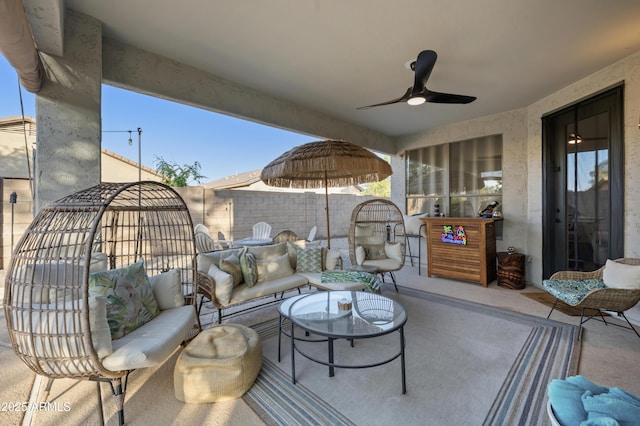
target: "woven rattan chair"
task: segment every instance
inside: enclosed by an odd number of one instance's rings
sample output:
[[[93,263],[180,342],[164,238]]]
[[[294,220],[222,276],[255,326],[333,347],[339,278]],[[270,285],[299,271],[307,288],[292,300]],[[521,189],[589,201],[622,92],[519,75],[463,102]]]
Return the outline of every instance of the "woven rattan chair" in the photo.
[[[297,234],[294,232],[289,230],[285,230],[280,232],[273,237],[273,243],[288,242],[294,242],[298,240]]]
[[[398,292],[397,284],[394,272],[401,269],[405,262],[406,241],[403,217],[402,213],[394,203],[385,199],[372,199],[356,206],[352,212],[348,238],[350,260],[353,265],[360,264],[356,252],[361,246],[366,254],[362,265],[373,266],[377,268],[376,272],[381,273],[384,282],[384,274],[389,273],[395,288]]]
[[[595,280],[602,280],[605,267],[604,266],[597,270],[589,272],[575,271],[560,271],[553,274],[550,279],[543,282],[543,288],[557,298],[547,317],[548,319],[560,300],[576,308],[581,309],[580,325],[580,332],[583,323],[599,315],[601,320],[606,324],[615,324],[607,322],[604,315],[602,315],[602,311],[607,311],[616,313],[625,320],[630,328],[640,337],[638,332],[629,321],[623,312],[630,309],[640,301],[640,289],[606,288],[598,288],[590,291],[576,303],[570,296],[575,296],[575,294],[564,294],[558,289],[557,280],[570,280],[574,281]],[[621,258],[614,261],[616,262],[631,265],[640,265],[640,258]],[[592,309],[597,311],[597,314],[589,315],[585,318],[585,309]],[[576,293],[572,289],[569,293]]]
[[[6,274],[4,307],[8,330],[13,349],[18,356],[37,376],[32,394],[36,394],[43,378],[49,378],[49,388],[52,379],[65,378],[96,381],[100,400],[100,382],[110,383],[116,401],[119,423],[124,424],[124,403],[126,380],[131,371],[111,371],[104,366],[111,352],[99,355],[92,336],[93,298],[89,298],[89,276],[95,265],[101,263],[97,270],[124,268],[143,258],[145,273],[151,278],[167,270],[177,270],[187,305],[161,311],[156,318],[173,319],[180,318],[180,326],[173,321],[176,346],[155,352],[159,358],[168,350],[173,353],[182,339],[187,340],[196,335],[200,327],[195,311],[195,288],[196,259],[193,226],[187,207],[181,197],[170,187],[156,182],[102,184],[70,195],[42,208],[17,244]],[[113,340],[113,353],[124,343]],[[99,404],[100,421],[103,421],[102,405]],[[106,340],[111,343],[111,336],[107,327]]]

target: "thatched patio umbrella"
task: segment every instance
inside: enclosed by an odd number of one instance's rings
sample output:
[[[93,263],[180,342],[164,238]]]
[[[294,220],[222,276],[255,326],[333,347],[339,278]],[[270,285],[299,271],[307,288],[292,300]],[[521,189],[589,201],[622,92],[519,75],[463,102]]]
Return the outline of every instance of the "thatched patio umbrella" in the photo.
[[[262,169],[261,178],[269,186],[309,189],[325,188],[325,193],[328,248],[330,248],[330,234],[328,200],[328,187],[341,187],[379,181],[391,175],[392,171],[390,165],[373,153],[358,145],[344,141],[327,140],[308,143],[294,148],[286,152]]]

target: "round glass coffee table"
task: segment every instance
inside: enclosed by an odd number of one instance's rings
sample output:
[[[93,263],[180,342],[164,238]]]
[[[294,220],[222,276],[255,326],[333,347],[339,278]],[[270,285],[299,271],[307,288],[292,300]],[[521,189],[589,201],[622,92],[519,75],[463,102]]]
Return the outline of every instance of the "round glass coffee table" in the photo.
[[[402,394],[406,393],[404,326],[407,320],[407,312],[401,304],[389,298],[373,293],[358,291],[322,291],[299,297],[289,304],[287,316],[291,322],[291,330],[289,335],[291,343],[291,357],[292,381],[295,385],[295,356],[296,352],[315,362],[329,367],[329,376],[333,377],[335,368],[367,368],[379,366],[400,358],[401,366]],[[353,340],[378,337],[398,331],[400,338],[399,351],[388,358],[369,364],[347,365],[336,363],[334,359],[334,340],[339,339]],[[328,362],[304,352],[296,345],[295,329],[325,337],[328,344]]]

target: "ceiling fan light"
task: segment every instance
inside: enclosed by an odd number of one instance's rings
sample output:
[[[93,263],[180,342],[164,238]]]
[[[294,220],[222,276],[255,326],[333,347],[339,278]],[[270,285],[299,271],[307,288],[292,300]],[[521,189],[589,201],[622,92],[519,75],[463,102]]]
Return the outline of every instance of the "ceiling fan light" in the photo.
[[[568,144],[574,145],[572,144],[578,144],[582,142],[582,137],[579,135],[574,134],[576,133],[572,133],[569,135]]]
[[[426,100],[424,97],[420,96],[416,96],[408,99],[407,102],[409,105],[414,106],[420,105],[426,102]]]

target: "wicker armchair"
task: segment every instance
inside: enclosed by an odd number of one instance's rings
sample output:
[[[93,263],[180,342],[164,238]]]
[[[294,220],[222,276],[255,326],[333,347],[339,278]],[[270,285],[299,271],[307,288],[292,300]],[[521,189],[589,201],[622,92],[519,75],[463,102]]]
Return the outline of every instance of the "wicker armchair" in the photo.
[[[294,242],[298,240],[297,234],[295,232],[288,230],[284,230],[275,235],[272,240],[274,244],[282,242]]]
[[[38,213],[16,246],[6,274],[4,308],[8,331],[14,352],[37,376],[32,394],[37,396],[42,378],[68,378],[96,381],[100,397],[100,382],[108,382],[115,397],[119,423],[124,425],[124,402],[127,377],[134,369],[160,364],[183,342],[196,335],[200,326],[195,310],[196,292],[196,256],[192,221],[184,201],[172,188],[156,182],[103,184],[72,194],[45,207]],[[154,281],[165,271],[172,277],[173,307],[161,307],[159,312],[138,330],[153,324],[152,333],[156,347],[150,356],[136,365],[122,361],[121,350],[131,354],[132,344],[139,349],[146,337],[138,338],[135,330],[122,337],[114,337],[107,322],[105,300],[114,296],[90,297],[90,273],[128,267],[133,264],[141,273],[137,282],[121,279],[133,292],[128,294],[131,299],[142,297],[134,288],[140,282],[146,292],[144,273]],[[170,337],[155,331],[173,329]],[[95,326],[103,315],[104,327]],[[141,309],[131,317],[138,321]],[[102,404],[97,409],[103,422]],[[138,259],[144,259],[143,269],[139,266]],[[180,300],[180,289],[185,297]]]
[[[598,315],[607,325],[612,323],[607,323],[602,311],[615,312],[626,321],[630,329],[640,337],[638,332],[629,321],[624,313],[640,302],[640,289],[610,288],[595,288],[584,295],[580,294],[581,288],[566,288],[561,280],[579,282],[583,283],[587,280],[602,280],[605,267],[590,272],[574,271],[560,271],[553,274],[550,279],[543,282],[544,289],[557,298],[547,317],[548,319],[560,300],[574,307],[581,309],[580,328],[582,324]],[[614,261],[616,262],[629,265],[640,265],[640,258],[621,258]],[[597,310],[597,314],[590,315],[585,318],[585,309]]]
[[[353,265],[375,266],[383,279],[387,272],[390,276],[397,292],[398,289],[394,272],[401,269],[405,264],[406,244],[406,232],[402,213],[394,203],[385,199],[372,199],[356,206],[352,212],[348,238],[350,260]],[[356,253],[361,250],[365,252],[364,260]]]

